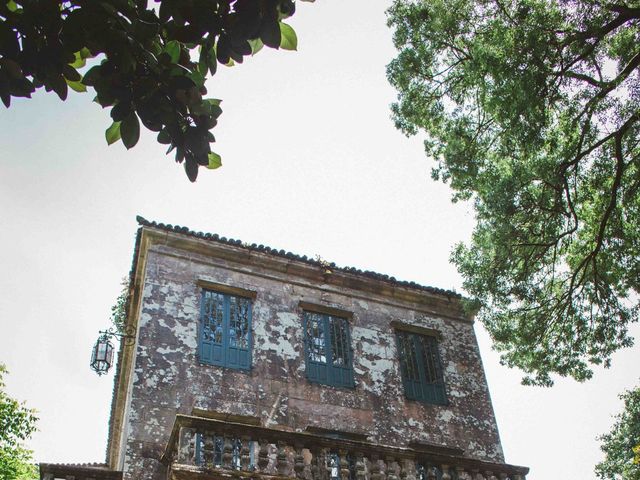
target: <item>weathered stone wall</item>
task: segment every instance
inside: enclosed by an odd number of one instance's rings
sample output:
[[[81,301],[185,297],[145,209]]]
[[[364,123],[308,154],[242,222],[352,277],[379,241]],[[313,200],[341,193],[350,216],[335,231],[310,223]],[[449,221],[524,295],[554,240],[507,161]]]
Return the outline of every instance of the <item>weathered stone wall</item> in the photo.
[[[127,422],[127,434],[124,471],[126,479],[162,479],[166,473],[159,461],[176,413],[190,414],[194,408],[261,417],[264,426],[297,431],[313,426],[367,434],[372,441],[400,446],[417,441],[462,448],[468,456],[483,460],[504,461],[473,327],[470,323],[448,318],[438,318],[412,310],[410,305],[388,302],[380,296],[330,288],[255,267],[244,266],[156,245],[149,252],[141,307],[131,402]],[[196,283],[200,279],[258,292],[253,304],[253,335],[252,370],[245,372],[200,364],[197,357],[201,288]],[[306,381],[300,301],[326,305],[354,312],[350,321],[356,389],[339,389]],[[439,330],[441,334],[440,349],[449,404],[444,406],[409,401],[404,398],[392,320]]]

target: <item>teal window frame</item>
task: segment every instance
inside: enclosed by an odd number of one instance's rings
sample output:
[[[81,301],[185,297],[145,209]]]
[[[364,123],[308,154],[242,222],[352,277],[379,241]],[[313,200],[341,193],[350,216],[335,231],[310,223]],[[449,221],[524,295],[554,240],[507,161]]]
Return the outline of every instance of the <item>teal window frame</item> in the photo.
[[[353,354],[351,346],[350,325],[346,318],[328,314],[304,310],[303,315],[303,330],[305,353],[305,367],[307,379],[311,382],[341,388],[355,388],[353,364]]]
[[[448,405],[442,365],[438,345],[438,340],[435,336],[401,330],[396,330],[396,337],[401,374],[406,398],[424,403],[438,405]]]
[[[240,370],[251,370],[252,337],[252,298],[226,293],[204,288],[201,295],[200,323],[199,332],[199,359],[201,363]],[[240,335],[235,334],[240,330]]]

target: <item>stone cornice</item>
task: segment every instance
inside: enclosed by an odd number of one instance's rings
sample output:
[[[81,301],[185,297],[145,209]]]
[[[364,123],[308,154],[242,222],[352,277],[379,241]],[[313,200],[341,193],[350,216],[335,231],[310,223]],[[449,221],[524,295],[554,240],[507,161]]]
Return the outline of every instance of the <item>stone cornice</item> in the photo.
[[[372,277],[368,275],[353,273],[332,266],[310,264],[306,261],[263,253],[240,246],[211,241],[152,227],[143,227],[143,238],[147,238],[148,248],[157,245],[210,258],[220,259],[232,264],[253,268],[277,274],[284,279],[298,279],[305,280],[305,284],[312,285],[325,289],[331,287],[352,291],[359,297],[358,293],[374,297],[387,299],[417,310],[465,322],[472,322],[472,316],[464,312],[460,295],[420,286],[412,287],[403,282],[389,281]]]

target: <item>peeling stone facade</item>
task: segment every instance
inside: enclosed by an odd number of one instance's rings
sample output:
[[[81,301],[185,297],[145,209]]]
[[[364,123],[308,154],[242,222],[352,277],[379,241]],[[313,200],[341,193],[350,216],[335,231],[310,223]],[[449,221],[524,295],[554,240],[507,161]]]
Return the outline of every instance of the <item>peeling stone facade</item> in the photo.
[[[177,413],[191,415],[194,409],[258,417],[263,427],[300,432],[312,427],[366,435],[368,441],[387,445],[404,446],[414,442],[461,449],[466,457],[493,462],[505,462],[472,322],[462,313],[458,297],[426,292],[323,267],[220,243],[212,242],[144,226],[136,254],[135,287],[129,320],[136,331],[136,344],[121,357],[115,395],[108,460],[112,468],[123,471],[124,479],[166,479],[166,467],[160,461]],[[198,358],[198,348],[203,284],[227,286],[253,292],[251,369],[244,371],[203,364]],[[302,321],[303,310],[300,301],[350,312],[349,321],[355,388],[338,388],[309,382],[306,377]],[[448,404],[435,405],[408,400],[404,394],[395,334],[398,325],[414,326],[437,332]]]

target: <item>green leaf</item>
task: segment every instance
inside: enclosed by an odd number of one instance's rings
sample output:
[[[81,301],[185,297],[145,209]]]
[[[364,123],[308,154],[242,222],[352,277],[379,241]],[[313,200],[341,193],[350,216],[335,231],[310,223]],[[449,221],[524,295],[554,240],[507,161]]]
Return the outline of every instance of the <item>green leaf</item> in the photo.
[[[126,148],[130,149],[136,145],[139,139],[140,133],[140,126],[138,118],[135,112],[133,110],[122,122],[120,126],[120,132],[122,137],[122,141]]]
[[[171,144],[172,140],[172,139],[167,129],[165,128],[158,133],[157,137],[157,141],[162,144]]]
[[[66,79],[65,80],[66,82],[69,87],[74,91],[82,93],[82,92],[86,92],[87,90],[86,86],[80,81],[73,81]]]
[[[269,15],[264,17],[261,24],[260,31],[260,38],[263,43],[267,46],[277,49],[279,48],[281,40],[281,33],[279,25],[277,18]]]
[[[208,68],[208,49],[204,46],[201,45],[200,48],[199,52],[198,67],[197,67],[199,72],[200,72],[204,75],[206,75]]]
[[[188,76],[198,87],[202,87],[204,84],[206,79],[204,75],[204,74],[197,70],[193,70]]]
[[[210,49],[208,53],[208,58],[209,70],[211,74],[212,75],[216,75],[215,74],[217,70],[217,65],[216,50],[215,46]]]
[[[209,152],[208,157],[209,162],[207,166],[208,169],[216,169],[222,166],[221,160],[221,156],[214,152]]]
[[[16,12],[18,8],[17,4],[12,0],[11,0],[6,3],[7,9],[11,12]]]
[[[257,39],[249,39],[248,41],[251,47],[251,54],[254,55],[260,51],[263,48],[264,44],[260,38],[255,38]]]
[[[281,21],[279,24],[280,25],[281,37],[280,48],[287,50],[297,50],[297,36],[293,28],[289,25]]]
[[[121,136],[120,128],[121,122],[113,122],[111,126],[106,129],[105,133],[105,137],[108,145],[112,144],[119,140]]]
[[[85,66],[86,62],[85,57],[82,56],[81,51],[79,51],[74,53],[75,59],[72,63],[68,64],[72,67],[78,69],[76,68],[81,68]]]
[[[178,41],[173,40],[169,42],[165,45],[164,51],[170,56],[171,63],[177,63],[180,57],[181,47]]]
[[[81,81],[84,85],[91,86],[95,86],[96,82],[98,82],[101,78],[101,65],[96,65],[88,70],[83,77]]]
[[[219,99],[203,99],[203,103],[207,103],[209,106],[209,112],[208,112],[213,118],[217,118],[222,112],[222,110],[220,106],[221,100]]]

